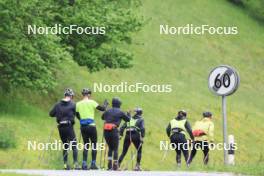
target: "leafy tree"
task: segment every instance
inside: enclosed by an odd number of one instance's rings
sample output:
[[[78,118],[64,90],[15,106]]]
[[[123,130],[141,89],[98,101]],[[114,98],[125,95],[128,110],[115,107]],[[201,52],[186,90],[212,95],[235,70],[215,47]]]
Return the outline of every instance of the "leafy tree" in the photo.
[[[262,0],[228,0],[230,1],[245,8],[245,9],[249,11],[249,13],[257,19],[263,22],[264,22],[264,1]]]
[[[132,59],[132,55],[128,52],[122,49],[121,45],[128,44],[131,42],[130,36],[132,32],[138,31],[142,24],[136,14],[132,12],[131,5],[127,4],[126,5],[122,4],[120,6],[120,1],[98,0],[89,1],[89,3],[85,0],[75,1],[74,6],[67,8],[62,8],[60,7],[66,4],[60,4],[58,9],[59,15],[55,17],[58,23],[68,26],[72,24],[77,24],[82,27],[91,26],[104,26],[106,33],[103,35],[78,35],[62,36],[64,42],[69,46],[73,48],[72,52],[74,60],[81,66],[87,66],[90,71],[98,71],[104,68],[127,68],[131,66],[130,61]]]
[[[34,0],[19,0],[15,1],[5,0],[0,0],[0,60],[0,87],[6,86],[8,87],[17,86],[46,91],[54,87],[56,80],[56,70],[61,62],[65,59],[72,59],[77,62],[80,66],[87,66],[88,70],[92,72],[107,68],[127,68],[131,66],[132,54],[126,50],[124,46],[131,43],[131,33],[139,30],[142,24],[140,19],[133,10],[135,8],[133,1],[127,1],[131,3],[120,3],[120,1],[98,0],[81,0],[77,1],[51,0],[42,1]],[[80,35],[75,33],[71,35],[37,35],[27,35],[27,29],[28,25],[44,26],[53,26],[60,23],[63,27],[75,24],[82,27],[91,26],[101,26],[105,27],[106,35],[90,35],[84,34]]]
[[[0,0],[0,17],[1,21],[0,30],[0,57],[1,63],[0,72],[1,82],[7,84],[7,86],[21,86],[23,87],[40,89],[44,91],[52,88],[55,84],[55,78],[53,74],[57,64],[63,59],[67,57],[70,58],[68,53],[60,42],[60,38],[54,35],[27,35],[26,31],[27,25],[33,23],[45,26],[42,19],[42,15],[37,14],[43,12],[44,8],[34,1],[30,3],[26,1],[7,1]]]

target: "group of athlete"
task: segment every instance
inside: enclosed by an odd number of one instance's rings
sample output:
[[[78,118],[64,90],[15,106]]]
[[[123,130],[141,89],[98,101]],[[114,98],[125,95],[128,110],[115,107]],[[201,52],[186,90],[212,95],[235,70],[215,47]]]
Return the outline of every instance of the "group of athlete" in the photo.
[[[135,170],[141,170],[140,165],[143,140],[145,133],[144,119],[142,117],[143,112],[141,108],[135,108],[133,117],[130,112],[123,112],[120,108],[122,104],[120,98],[112,98],[112,107],[107,110],[108,102],[106,99],[102,105],[100,105],[90,97],[92,93],[90,89],[86,88],[82,90],[83,99],[75,104],[73,101],[74,94],[73,90],[68,88],[64,93],[64,98],[53,107],[49,114],[52,117],[56,117],[58,125],[59,134],[62,142],[65,146],[63,150],[64,169],[68,170],[71,169],[68,163],[68,150],[70,146],[73,152],[74,169],[81,169],[86,170],[89,169],[99,169],[96,164],[97,148],[97,131],[94,118],[95,116],[95,110],[103,111],[102,120],[104,120],[103,135],[108,147],[108,170],[119,170],[119,167],[125,156],[131,143],[133,143],[137,150],[137,161]],[[83,159],[81,168],[78,163],[77,141],[73,126],[75,122],[75,116],[80,120],[80,128],[84,145],[91,144],[92,154],[92,159],[89,168],[87,162],[88,152],[88,148],[84,146],[83,155]],[[118,151],[119,141],[123,134],[126,131],[122,153],[118,160]],[[119,130],[122,119],[125,122]]]
[[[133,143],[136,148],[137,154],[137,159],[135,168],[136,172],[141,170],[140,166],[142,151],[142,147],[145,135],[145,129],[144,120],[142,116],[143,112],[142,108],[135,108],[133,116],[132,117],[131,112],[125,112],[120,109],[122,103],[119,98],[112,98],[112,108],[107,108],[109,103],[106,99],[102,105],[100,105],[91,98],[92,93],[90,89],[86,88],[81,91],[83,98],[75,104],[73,101],[74,93],[72,89],[67,88],[64,93],[64,98],[54,105],[49,114],[52,117],[56,117],[59,133],[61,140],[64,145],[63,153],[64,169],[68,170],[71,169],[68,160],[68,152],[70,145],[73,152],[74,169],[81,169],[85,170],[90,169],[99,169],[96,164],[97,148],[97,131],[94,118],[95,116],[95,110],[103,111],[102,120],[104,120],[103,135],[108,147],[108,165],[107,163],[108,170],[118,170],[128,150],[131,143]],[[214,125],[212,121],[212,112],[203,112],[204,119],[196,122],[192,131],[190,123],[187,120],[187,113],[182,109],[175,118],[171,120],[166,130],[168,136],[172,144],[181,147],[176,147],[176,161],[179,167],[181,163],[181,151],[183,154],[188,167],[196,153],[196,148],[193,147],[189,156],[189,150],[183,145],[187,143],[187,132],[194,144],[200,146],[204,153],[204,164],[208,164],[209,154],[209,143],[213,141]],[[88,148],[84,147],[82,164],[81,168],[78,163],[77,139],[74,130],[75,118],[76,116],[80,123],[80,129],[84,145],[85,146],[91,143],[92,157],[90,166],[88,167],[87,161],[88,155]],[[125,135],[122,154],[118,157],[118,153],[119,141],[123,135],[125,131]],[[123,125],[119,128],[122,120],[124,121]]]
[[[202,150],[204,155],[203,159],[203,163],[207,166],[209,159],[209,149],[214,140],[214,124],[212,121],[212,113],[210,112],[203,112],[203,118],[195,123],[194,127],[192,129],[190,124],[187,119],[187,115],[186,111],[182,110],[181,110],[175,118],[171,120],[166,130],[167,134],[170,139],[171,143],[175,145],[176,155],[176,162],[179,167],[181,166],[181,153],[183,153],[187,166],[189,167],[192,161],[196,154],[198,147]],[[187,140],[187,132],[190,137],[191,140]],[[189,156],[189,154],[189,146],[191,146],[191,151]],[[191,141],[191,143],[188,142]]]

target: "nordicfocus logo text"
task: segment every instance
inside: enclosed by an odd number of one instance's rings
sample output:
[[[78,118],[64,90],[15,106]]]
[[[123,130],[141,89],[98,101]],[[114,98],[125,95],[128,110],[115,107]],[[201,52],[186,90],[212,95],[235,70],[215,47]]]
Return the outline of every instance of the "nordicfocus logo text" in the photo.
[[[164,25],[160,25],[160,34],[163,35],[203,35],[207,34],[212,35],[237,35],[238,33],[238,27],[236,26],[216,26],[206,25],[208,24],[200,25],[188,24],[184,26],[174,26]]]
[[[52,150],[56,151],[57,150],[72,150],[73,147],[76,147],[77,150],[84,150],[82,149],[91,150],[106,150],[106,146],[105,143],[95,143],[97,144],[87,143],[88,144],[78,143],[73,141],[68,143],[62,143],[62,141],[60,140],[55,140],[47,143],[34,141],[27,141],[27,149],[30,151],[37,151]]]
[[[210,144],[206,142],[202,142],[201,144],[197,143],[196,144],[188,142],[186,143],[182,143],[174,144],[176,143],[171,143],[168,141],[160,141],[160,149],[161,151],[166,150],[173,150],[173,151],[177,149],[179,150],[183,149],[186,150],[190,150],[194,149],[198,150],[200,149],[204,150],[205,148],[209,148],[211,150],[231,150],[235,151],[239,149],[238,148],[237,143],[233,143],[232,145],[224,143],[210,143]]]
[[[152,85],[141,83],[129,84],[126,82],[122,82],[119,84],[112,84],[112,85],[100,83],[94,83],[93,86],[93,91],[96,92],[100,92],[125,93],[127,92],[132,93],[142,92],[147,93],[168,93],[172,92],[172,85],[168,84],[160,84],[162,85],[152,84]]]
[[[67,26],[63,26],[60,24],[56,24],[53,26],[44,26],[28,25],[27,28],[27,34],[30,35],[30,34],[37,35],[35,34],[42,35],[46,35],[51,34],[55,35],[62,34],[66,35],[77,34],[82,35],[80,34],[93,35],[103,35],[106,33],[106,29],[105,27],[97,26],[88,26],[84,27],[72,24],[72,25]]]

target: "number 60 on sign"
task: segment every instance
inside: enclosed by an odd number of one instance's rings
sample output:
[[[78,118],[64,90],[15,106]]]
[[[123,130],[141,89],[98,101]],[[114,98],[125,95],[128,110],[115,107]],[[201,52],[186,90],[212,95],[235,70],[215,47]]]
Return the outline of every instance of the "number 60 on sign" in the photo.
[[[227,96],[233,94],[237,89],[239,85],[240,79],[239,81],[239,76],[235,69],[229,66],[225,65],[221,65],[213,69],[209,75],[208,85],[210,90],[217,95],[222,96]]]

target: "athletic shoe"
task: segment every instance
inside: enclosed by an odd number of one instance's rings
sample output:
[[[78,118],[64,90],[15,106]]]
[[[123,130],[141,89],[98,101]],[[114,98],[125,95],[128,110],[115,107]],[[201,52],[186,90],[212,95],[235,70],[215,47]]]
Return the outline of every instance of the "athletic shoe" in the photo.
[[[181,167],[181,163],[177,163],[177,167],[180,168]]]
[[[64,164],[64,170],[70,170],[70,166],[68,164]]]
[[[82,164],[82,170],[87,170],[88,169],[87,164],[88,163],[84,162]]]
[[[118,171],[119,170],[119,166],[117,161],[114,161],[113,165],[113,169],[114,171]]]
[[[98,170],[99,168],[95,165],[97,164],[91,164],[90,168],[88,169],[94,170]]]
[[[139,164],[136,164],[134,171],[141,171],[142,170]]]
[[[78,163],[75,163],[74,165],[74,169],[77,170],[81,170],[81,168]]]

